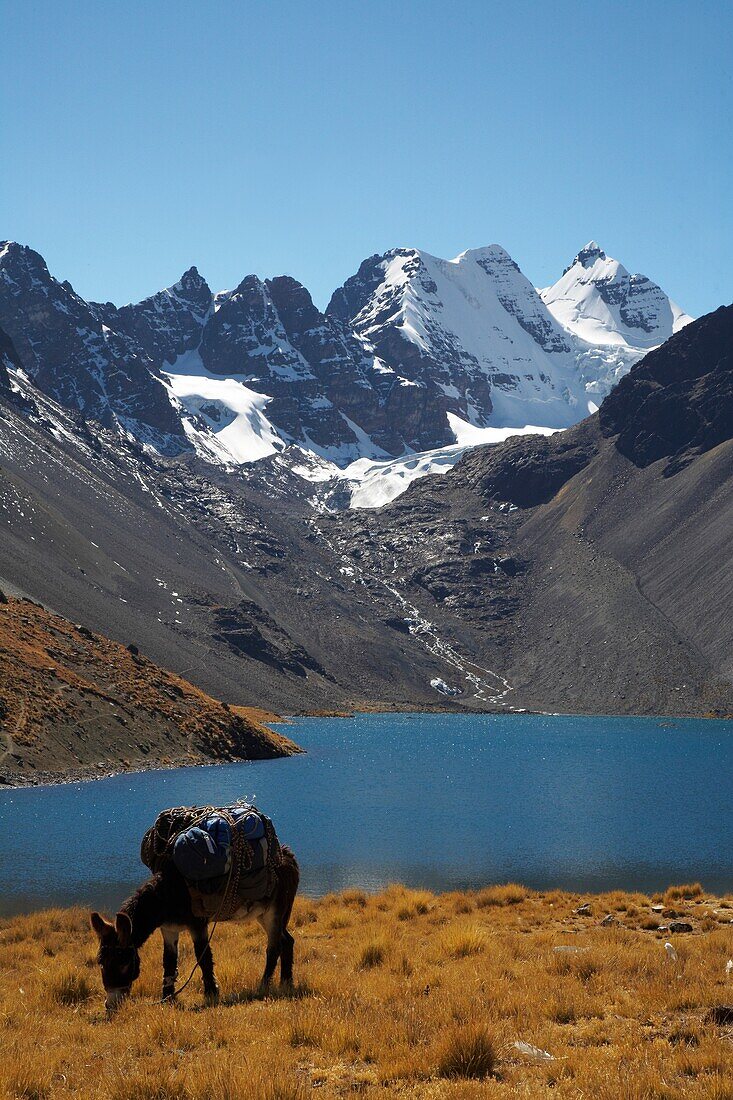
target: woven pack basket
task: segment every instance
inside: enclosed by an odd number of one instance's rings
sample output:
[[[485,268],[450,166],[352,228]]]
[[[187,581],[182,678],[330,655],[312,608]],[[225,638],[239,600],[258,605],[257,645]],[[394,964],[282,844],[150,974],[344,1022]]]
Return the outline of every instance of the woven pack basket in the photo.
[[[146,831],[141,843],[141,861],[154,873],[161,873],[174,866],[172,856],[174,842],[181,833],[203,822],[212,815],[219,815],[229,822],[232,836],[231,868],[229,872],[203,890],[198,884],[187,882],[194,915],[205,920],[230,920],[237,911],[272,895],[277,879],[277,870],[281,861],[281,848],[272,821],[253,806],[246,806],[259,815],[263,823],[267,845],[267,856],[264,867],[252,871],[252,850],[249,843],[243,838],[232,815],[233,810],[245,808],[244,804],[234,804],[223,807],[174,807],[162,811],[151,828]]]

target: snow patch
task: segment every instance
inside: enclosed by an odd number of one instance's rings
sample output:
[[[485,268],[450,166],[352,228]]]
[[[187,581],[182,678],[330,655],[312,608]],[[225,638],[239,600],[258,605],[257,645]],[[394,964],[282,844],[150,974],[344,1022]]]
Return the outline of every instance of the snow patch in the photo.
[[[433,474],[444,473],[454,466],[468,449],[482,445],[497,445],[512,436],[538,434],[551,436],[557,429],[531,425],[516,427],[477,427],[448,412],[448,421],[457,443],[445,447],[414,453],[384,461],[360,459],[338,472],[337,476],[351,485],[350,507],[358,509],[378,508],[397,498],[417,479]]]
[[[250,389],[235,377],[217,376],[206,370],[198,351],[193,350],[180,355],[174,363],[165,365],[164,376],[170,391],[185,411],[182,420],[187,435],[201,456],[227,464],[239,465],[254,462],[284,449],[286,444],[263,412],[271,398]]]
[[[450,697],[454,697],[462,694],[462,689],[451,686],[442,678],[432,678],[429,685],[435,690],[444,695]]]

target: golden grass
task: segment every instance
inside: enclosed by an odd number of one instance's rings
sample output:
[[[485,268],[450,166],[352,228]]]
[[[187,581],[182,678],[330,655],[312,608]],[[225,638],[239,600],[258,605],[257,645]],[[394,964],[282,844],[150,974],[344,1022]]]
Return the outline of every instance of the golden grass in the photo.
[[[702,885],[698,882],[691,884],[685,884],[669,887],[665,895],[665,900],[673,901],[686,900],[701,897],[704,893]]]
[[[484,1026],[475,1024],[455,1029],[446,1040],[438,1059],[437,1072],[441,1078],[487,1078],[494,1072],[496,1065],[496,1054],[492,1038]]]
[[[223,998],[218,1008],[206,1008],[198,975],[174,1007],[160,1005],[161,951],[157,935],[142,951],[142,976],[130,1001],[110,1021],[106,1017],[86,912],[55,910],[0,922],[0,1099],[49,1100],[72,1097],[97,1100],[290,1100],[353,1095],[458,1100],[552,1097],[562,1100],[733,1100],[733,1029],[710,1022],[710,1009],[733,1002],[733,984],[725,965],[733,955],[732,899],[713,898],[690,887],[672,888],[664,895],[696,930],[692,935],[672,936],[651,926],[667,919],[651,912],[649,897],[616,893],[590,898],[558,892],[539,894],[511,884],[466,894],[436,895],[395,886],[374,897],[356,889],[317,900],[299,898],[294,914],[297,987],[292,995],[261,998],[256,991],[264,956],[263,935],[256,925],[221,925],[212,942]],[[187,977],[193,956],[186,940],[180,970]],[[678,958],[673,962],[663,944],[673,938]],[[618,923],[601,928],[600,920],[611,912]],[[593,916],[574,913],[586,901]]]
[[[230,709],[232,713],[260,725],[268,726],[272,723],[279,724],[292,724],[290,720],[273,711],[261,707],[251,706],[244,706],[230,705]]]

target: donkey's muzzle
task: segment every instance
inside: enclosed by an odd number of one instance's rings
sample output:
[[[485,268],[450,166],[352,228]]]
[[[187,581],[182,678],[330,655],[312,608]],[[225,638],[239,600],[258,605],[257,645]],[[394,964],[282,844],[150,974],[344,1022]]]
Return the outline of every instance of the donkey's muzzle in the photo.
[[[130,994],[131,986],[107,989],[106,994],[105,1006],[108,1013],[115,1011]]]

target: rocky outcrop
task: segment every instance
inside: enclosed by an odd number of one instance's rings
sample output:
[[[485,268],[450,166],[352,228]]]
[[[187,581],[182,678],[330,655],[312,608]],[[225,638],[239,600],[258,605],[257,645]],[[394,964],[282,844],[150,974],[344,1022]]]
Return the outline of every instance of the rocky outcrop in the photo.
[[[607,399],[600,411],[600,424],[605,435],[617,437],[616,447],[637,465],[645,466],[664,458],[669,459],[664,473],[674,474],[695,455],[704,453],[731,438],[733,431],[733,306],[726,306],[690,324],[662,347],[650,353]]]
[[[19,369],[21,365],[11,339],[4,331],[0,329],[0,393],[4,399],[9,399],[12,393],[9,374],[8,373],[9,369]]]
[[[382,419],[379,395],[373,384],[370,359],[348,328],[317,310],[306,287],[289,277],[284,276],[265,282],[290,343],[310,366],[319,383],[315,400],[311,400],[311,420],[308,426],[308,435],[320,446],[326,448],[350,448],[354,458],[360,453],[359,442],[354,428],[349,426],[349,419],[375,440],[376,450],[382,445],[376,437]],[[399,450],[404,445],[400,432],[395,432],[394,444]]]
[[[587,466],[598,450],[596,435],[592,428],[581,425],[576,431],[550,437],[535,436],[510,438],[503,446],[488,449],[480,448],[467,454],[461,464],[461,474],[486,502],[505,502],[523,508],[530,508],[549,500],[576,474]]]
[[[308,670],[325,675],[324,668],[301,646],[294,642],[266,611],[251,600],[242,600],[233,608],[217,608],[213,614],[214,626],[213,638],[223,642],[235,653],[269,665],[275,669],[288,671],[305,679]]]

